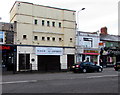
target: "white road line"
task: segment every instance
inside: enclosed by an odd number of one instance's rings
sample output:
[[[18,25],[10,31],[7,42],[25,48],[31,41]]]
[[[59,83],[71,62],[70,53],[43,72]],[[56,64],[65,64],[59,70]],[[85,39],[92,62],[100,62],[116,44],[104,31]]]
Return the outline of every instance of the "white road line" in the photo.
[[[16,81],[4,82],[0,82],[0,84],[9,84],[18,83],[22,83],[33,82],[37,82],[37,80],[26,80],[24,81]]]
[[[105,75],[101,76],[91,76],[86,78],[95,78],[106,77],[117,77],[119,75]]]

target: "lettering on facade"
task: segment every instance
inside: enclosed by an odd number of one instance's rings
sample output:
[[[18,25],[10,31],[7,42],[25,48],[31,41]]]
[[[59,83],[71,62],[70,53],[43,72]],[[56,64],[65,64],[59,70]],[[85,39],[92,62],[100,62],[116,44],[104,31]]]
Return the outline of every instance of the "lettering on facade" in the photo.
[[[84,53],[98,53],[98,51],[96,50],[84,50]]]
[[[108,54],[120,55],[120,50],[108,50]]]
[[[0,46],[0,50],[10,50],[12,48],[9,46]]]
[[[52,47],[54,48],[48,47],[36,47],[36,55],[62,55],[63,53],[63,48],[56,48]]]

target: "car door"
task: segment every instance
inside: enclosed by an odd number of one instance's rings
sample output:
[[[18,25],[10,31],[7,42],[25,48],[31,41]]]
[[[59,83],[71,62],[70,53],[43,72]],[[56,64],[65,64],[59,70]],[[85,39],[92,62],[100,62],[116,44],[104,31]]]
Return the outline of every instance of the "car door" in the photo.
[[[87,69],[85,70],[89,71],[89,62],[85,62],[83,65],[83,69]]]
[[[90,62],[89,63],[89,70],[92,71],[96,71],[97,69],[97,67],[94,63]]]

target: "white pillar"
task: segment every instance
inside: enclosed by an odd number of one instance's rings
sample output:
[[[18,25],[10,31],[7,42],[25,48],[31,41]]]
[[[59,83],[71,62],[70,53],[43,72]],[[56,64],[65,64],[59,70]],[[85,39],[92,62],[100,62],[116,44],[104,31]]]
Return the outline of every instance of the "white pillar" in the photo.
[[[100,64],[100,60],[99,62],[100,58],[100,55],[97,56],[97,62],[99,66]]]
[[[60,57],[61,69],[67,69],[67,55],[63,55],[61,56]]]

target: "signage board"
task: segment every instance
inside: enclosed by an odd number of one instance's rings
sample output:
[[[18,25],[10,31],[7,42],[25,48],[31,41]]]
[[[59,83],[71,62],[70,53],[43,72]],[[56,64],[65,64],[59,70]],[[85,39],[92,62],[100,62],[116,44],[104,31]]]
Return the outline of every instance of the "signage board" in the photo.
[[[4,32],[0,31],[0,44],[3,44],[4,42]]]
[[[59,48],[51,47],[36,47],[36,55],[63,55],[63,48]]]

